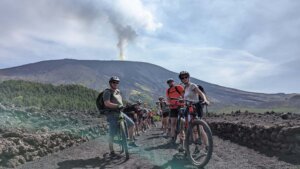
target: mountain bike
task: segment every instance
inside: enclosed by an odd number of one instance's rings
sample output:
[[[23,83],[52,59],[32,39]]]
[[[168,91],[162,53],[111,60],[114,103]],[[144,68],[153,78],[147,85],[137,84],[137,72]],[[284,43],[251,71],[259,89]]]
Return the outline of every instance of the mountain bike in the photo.
[[[129,159],[129,154],[127,140],[128,132],[127,134],[127,129],[126,129],[127,127],[125,121],[124,114],[122,113],[120,113],[118,121],[118,129],[117,140],[114,140],[120,145],[121,149],[121,154],[125,152],[126,158],[127,159]]]
[[[181,132],[187,133],[186,134],[181,142],[181,143],[184,148],[185,154],[192,163],[200,168],[205,166],[209,161],[212,155],[213,147],[213,143],[212,134],[211,130],[209,126],[198,114],[196,106],[201,106],[201,103],[188,100],[178,99],[185,102],[185,107],[180,109],[180,113],[177,127],[177,134]],[[186,117],[183,121],[183,114]],[[207,112],[207,106],[206,108],[206,114]],[[199,107],[198,110],[199,112]]]

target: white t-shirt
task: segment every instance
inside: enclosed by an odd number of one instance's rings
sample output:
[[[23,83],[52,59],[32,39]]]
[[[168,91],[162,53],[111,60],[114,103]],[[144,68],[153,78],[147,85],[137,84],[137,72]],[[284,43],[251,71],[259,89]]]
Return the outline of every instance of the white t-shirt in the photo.
[[[185,89],[184,98],[185,99],[197,102],[198,100],[199,102],[199,97],[197,91],[196,93],[196,88],[198,88],[198,86],[197,85],[193,83],[188,83],[190,84],[183,89]]]

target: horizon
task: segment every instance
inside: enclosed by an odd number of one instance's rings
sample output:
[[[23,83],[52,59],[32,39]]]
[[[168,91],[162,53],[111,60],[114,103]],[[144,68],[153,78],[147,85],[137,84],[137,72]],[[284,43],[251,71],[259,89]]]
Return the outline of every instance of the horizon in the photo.
[[[101,61],[118,62],[129,62],[142,63],[151,64],[157,66],[158,66],[174,73],[179,73],[174,71],[173,71],[163,67],[162,66],[147,62],[143,61],[139,61],[121,60],[94,60],[78,59],[68,58],[64,58],[62,59],[57,59],[47,60],[43,60],[35,62],[23,64],[24,65],[19,65],[11,67],[4,68],[0,68],[0,70],[16,68],[16,67],[20,67],[32,64],[36,64],[42,62],[53,61],[68,60],[85,61]],[[193,76],[191,76],[191,77],[201,81],[215,85],[221,86],[222,87],[234,89],[242,91],[254,93],[261,94],[300,94],[300,93],[295,92],[293,93],[278,92],[272,93],[252,91],[248,91],[236,88],[229,87],[227,86],[223,86],[218,84],[212,83],[206,81]]]
[[[174,72],[185,70],[191,72],[191,76],[213,84],[241,90],[262,93],[300,93],[300,78],[299,74],[300,56],[300,37],[299,33],[300,27],[300,1],[293,1],[279,0],[275,2],[271,0],[261,1],[257,0],[249,1],[240,1],[230,0],[225,2],[208,0],[198,1],[191,0],[183,1],[178,0],[172,1],[126,0],[109,1],[83,0],[41,0],[13,1],[5,0],[0,2],[0,69],[13,67],[46,60],[54,60],[68,58],[80,60],[120,60],[145,62],[157,65]]]

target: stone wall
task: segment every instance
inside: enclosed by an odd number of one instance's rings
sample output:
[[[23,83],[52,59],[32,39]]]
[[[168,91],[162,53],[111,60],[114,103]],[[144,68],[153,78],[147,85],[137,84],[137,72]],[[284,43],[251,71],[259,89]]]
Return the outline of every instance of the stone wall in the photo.
[[[300,157],[300,116],[289,113],[285,113],[277,114],[268,112],[264,114],[260,114],[236,112],[228,115],[211,115],[206,119],[208,122],[214,134],[224,139],[227,139],[245,146],[258,150],[268,152],[272,152],[276,154],[282,155],[286,154],[287,155],[293,154]]]
[[[72,146],[76,146],[91,139],[93,139],[106,134],[107,130],[106,125],[97,125],[84,128],[80,128],[75,130],[71,130],[60,132],[51,132],[43,131],[35,133],[30,133],[23,129],[0,129],[1,136],[0,139],[0,166],[11,167],[15,167],[29,161],[31,161],[44,156],[51,153],[59,151]]]

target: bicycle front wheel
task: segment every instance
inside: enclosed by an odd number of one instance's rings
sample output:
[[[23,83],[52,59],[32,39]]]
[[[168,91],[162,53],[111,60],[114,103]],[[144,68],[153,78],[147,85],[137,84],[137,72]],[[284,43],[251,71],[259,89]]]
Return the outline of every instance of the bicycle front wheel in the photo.
[[[125,124],[122,120],[122,122],[120,122],[120,127],[121,141],[122,151],[124,151],[126,156],[126,159],[129,159],[129,154],[127,142],[127,138],[126,133]]]
[[[213,149],[213,142],[211,129],[205,121],[197,119],[195,119],[191,124],[187,132],[186,141],[185,143],[186,151],[188,157],[193,164],[199,167],[203,167],[208,163],[211,158]]]

